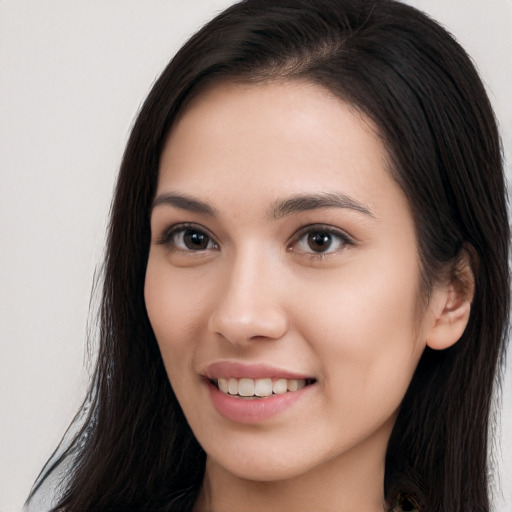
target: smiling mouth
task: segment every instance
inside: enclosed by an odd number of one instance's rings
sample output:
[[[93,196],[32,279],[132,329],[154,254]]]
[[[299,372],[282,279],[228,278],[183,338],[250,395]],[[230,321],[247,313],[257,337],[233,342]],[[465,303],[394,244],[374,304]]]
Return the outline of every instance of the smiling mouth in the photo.
[[[208,381],[226,395],[243,398],[264,398],[276,395],[281,395],[299,390],[307,386],[315,383],[317,379],[292,379],[276,378],[278,379],[266,378],[255,379],[247,378],[221,378],[215,379],[208,379]]]

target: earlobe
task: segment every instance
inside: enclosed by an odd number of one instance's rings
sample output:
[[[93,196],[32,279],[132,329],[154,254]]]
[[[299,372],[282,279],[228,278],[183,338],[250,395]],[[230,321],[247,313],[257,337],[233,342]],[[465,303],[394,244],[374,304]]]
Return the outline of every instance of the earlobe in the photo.
[[[438,286],[433,292],[432,301],[433,324],[426,335],[426,345],[435,350],[443,350],[455,344],[461,337],[469,320],[471,309],[471,304],[474,294],[474,277],[469,254],[466,250],[462,250],[452,270],[449,284]]]

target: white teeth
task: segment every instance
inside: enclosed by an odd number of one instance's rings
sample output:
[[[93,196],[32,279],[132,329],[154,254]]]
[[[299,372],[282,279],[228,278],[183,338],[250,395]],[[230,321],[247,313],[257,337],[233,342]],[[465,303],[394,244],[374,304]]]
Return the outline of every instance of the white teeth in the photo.
[[[247,397],[254,396],[255,389],[255,385],[254,380],[247,378],[243,378],[239,380],[238,385],[238,394],[241,396]]]
[[[277,379],[273,380],[269,378],[256,379],[244,378],[239,379],[235,378],[218,378],[217,382],[219,390],[226,394],[237,395],[244,397],[267,397],[273,394],[278,395],[299,390],[306,386],[306,380],[302,379]]]
[[[273,392],[276,394],[283,394],[287,392],[287,380],[285,379],[278,379],[280,380],[276,380],[273,384]]]
[[[261,397],[266,397],[272,395],[273,388],[272,384],[272,380],[269,378],[265,378],[263,379],[259,379],[255,381],[255,386],[254,395]]]
[[[227,394],[229,391],[229,380],[224,378],[219,378],[218,381],[218,385],[220,390],[225,393]]]
[[[287,386],[288,391],[296,391],[305,387],[305,380],[301,379],[299,380],[293,379],[288,381]]]
[[[234,395],[238,394],[238,380],[235,378],[230,378],[228,384],[228,393],[232,395]]]
[[[287,390],[290,391],[297,391],[298,387],[298,382],[296,379],[292,379],[287,382]]]

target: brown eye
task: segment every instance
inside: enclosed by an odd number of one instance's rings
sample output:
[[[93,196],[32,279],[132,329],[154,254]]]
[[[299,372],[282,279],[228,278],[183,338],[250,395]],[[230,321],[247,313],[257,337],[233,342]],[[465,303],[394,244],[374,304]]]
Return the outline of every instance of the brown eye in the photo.
[[[218,245],[212,237],[203,230],[193,227],[189,227],[181,225],[174,228],[164,235],[160,241],[160,243],[168,245],[172,248],[187,252],[194,252],[205,251],[213,249],[218,249]]]
[[[182,240],[183,238],[183,243],[187,249],[194,250],[203,250],[207,249],[210,241],[210,237],[204,233],[196,230],[190,230],[188,229],[183,231]]]
[[[350,237],[342,231],[333,227],[327,226],[318,225],[314,226],[308,226],[300,231],[297,238],[290,248],[292,250],[296,252],[312,255],[320,255],[336,253],[340,251],[348,245],[353,245],[354,243]]]
[[[333,242],[333,238],[331,234],[327,232],[318,231],[309,233],[307,237],[307,241],[309,248],[315,252],[324,252],[328,250],[331,246]]]

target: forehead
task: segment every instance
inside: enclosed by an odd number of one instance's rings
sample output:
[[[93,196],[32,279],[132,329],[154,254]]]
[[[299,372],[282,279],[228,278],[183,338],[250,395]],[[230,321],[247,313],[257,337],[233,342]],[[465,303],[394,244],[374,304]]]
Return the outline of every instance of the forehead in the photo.
[[[168,137],[161,158],[159,181],[159,193],[164,189],[183,189],[221,201],[238,198],[247,206],[255,196],[266,196],[270,203],[282,195],[329,191],[357,195],[362,193],[371,204],[384,189],[392,187],[392,193],[400,196],[401,192],[388,171],[388,155],[371,121],[357,110],[320,86],[306,82],[289,81],[254,84],[221,83],[204,90],[189,103],[176,121]]]

